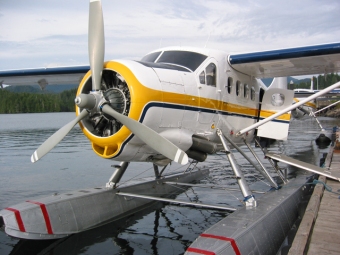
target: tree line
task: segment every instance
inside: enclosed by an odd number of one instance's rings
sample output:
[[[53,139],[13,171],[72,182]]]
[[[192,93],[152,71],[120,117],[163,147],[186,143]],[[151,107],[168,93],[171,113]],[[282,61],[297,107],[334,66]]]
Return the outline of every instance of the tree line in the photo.
[[[336,73],[329,73],[331,74],[323,75],[313,76],[313,89],[316,90],[321,90],[330,86],[334,84],[339,81],[340,81],[340,75]],[[306,82],[302,82],[298,84],[293,84],[293,86],[292,88],[292,84],[288,84],[288,87],[291,89],[303,88],[304,89],[310,89],[311,87],[311,79],[308,79],[310,80]]]
[[[50,93],[42,93],[16,92],[10,91],[6,89],[0,89],[0,114],[9,113],[31,113],[54,112],[75,112],[75,106],[74,99],[76,95],[77,88],[73,89],[64,91],[58,94]],[[320,90],[332,85],[340,80],[339,74],[335,73],[325,75],[313,76],[313,86],[315,90],[318,89]],[[304,88],[309,89],[311,85],[311,80],[308,81],[299,83],[300,84],[288,84],[288,89]]]
[[[18,113],[32,113],[55,112],[75,112],[75,105],[74,101],[76,94],[77,88],[70,90],[64,91],[58,94],[43,94],[31,93],[23,92],[25,93],[20,93],[9,91],[5,89],[0,89],[0,114],[11,113],[9,114]]]

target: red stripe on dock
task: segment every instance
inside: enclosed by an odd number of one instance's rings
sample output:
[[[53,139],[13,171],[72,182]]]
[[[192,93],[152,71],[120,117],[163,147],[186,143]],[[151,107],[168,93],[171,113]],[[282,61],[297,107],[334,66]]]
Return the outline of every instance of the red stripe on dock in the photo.
[[[16,209],[10,208],[4,208],[7,210],[14,212],[15,218],[16,218],[19,229],[22,232],[26,232],[21,216],[20,211]]]
[[[34,201],[28,200],[29,201],[25,201],[27,202],[39,205],[41,209],[45,222],[47,230],[48,235],[49,234],[53,234],[52,228],[50,220],[46,207],[46,205],[42,203]]]
[[[217,255],[213,252],[209,251],[196,248],[189,247],[186,251],[189,252],[198,253],[196,254],[211,255]]]
[[[241,255],[241,254],[236,243],[234,239],[222,236],[220,236],[209,234],[202,233],[200,236],[203,237],[216,239],[230,242],[233,248],[236,255]]]

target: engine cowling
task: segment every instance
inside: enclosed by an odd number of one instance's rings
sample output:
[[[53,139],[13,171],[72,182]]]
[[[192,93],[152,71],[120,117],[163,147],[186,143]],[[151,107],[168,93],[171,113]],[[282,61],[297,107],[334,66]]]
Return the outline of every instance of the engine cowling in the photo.
[[[116,111],[138,121],[142,118],[142,110],[147,103],[153,100],[161,98],[160,91],[145,86],[140,82],[141,76],[137,78],[131,68],[119,62],[114,61],[104,62],[101,84],[101,92],[106,104],[108,104]],[[80,122],[80,126],[84,134],[92,142],[92,148],[96,154],[104,158],[113,158],[119,154],[124,143],[133,136],[132,132],[118,121],[111,117],[101,112],[94,109],[88,116]],[[78,88],[77,95],[91,93],[92,87],[91,70],[82,79]],[[150,68],[145,68],[143,75],[145,79],[149,79],[153,83],[157,83],[157,78]],[[77,116],[83,109],[76,107]],[[139,63],[134,62],[130,62],[134,66]],[[158,86],[154,84],[153,86]]]

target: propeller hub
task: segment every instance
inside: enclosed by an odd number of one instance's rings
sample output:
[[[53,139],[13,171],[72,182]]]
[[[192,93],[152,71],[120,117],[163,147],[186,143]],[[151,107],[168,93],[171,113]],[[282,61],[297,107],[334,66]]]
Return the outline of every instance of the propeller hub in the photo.
[[[80,108],[84,108],[90,110],[91,110],[95,107],[96,103],[96,97],[92,94],[79,94],[75,99],[75,104]]]
[[[108,105],[117,112],[121,114],[128,115],[130,108],[130,92],[125,80],[121,75],[112,70],[104,69],[102,75],[101,86],[99,91],[93,91],[92,86],[92,80],[90,76],[81,89],[81,94],[79,94],[75,100],[77,106],[81,109],[87,109],[90,113],[88,117],[82,120],[83,125],[93,134],[100,137],[107,137],[113,135],[120,130],[123,125],[112,116],[102,112],[101,108],[105,105]]]

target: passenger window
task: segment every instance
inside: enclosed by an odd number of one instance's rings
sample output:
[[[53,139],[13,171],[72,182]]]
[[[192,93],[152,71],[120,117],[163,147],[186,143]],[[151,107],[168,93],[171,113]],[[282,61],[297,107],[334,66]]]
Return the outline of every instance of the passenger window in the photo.
[[[249,96],[249,87],[246,83],[244,86],[244,98],[248,98]]]
[[[206,72],[202,71],[199,76],[199,79],[201,84],[205,84],[205,73]]]
[[[233,80],[231,77],[228,77],[228,81],[227,90],[228,94],[230,94],[232,90],[232,86]]]
[[[216,86],[216,65],[214,63],[210,63],[206,68],[206,84],[212,86]]]
[[[253,86],[251,89],[251,100],[254,101],[255,101],[255,89]]]
[[[239,96],[240,90],[240,81],[237,81],[236,84],[236,96]]]

